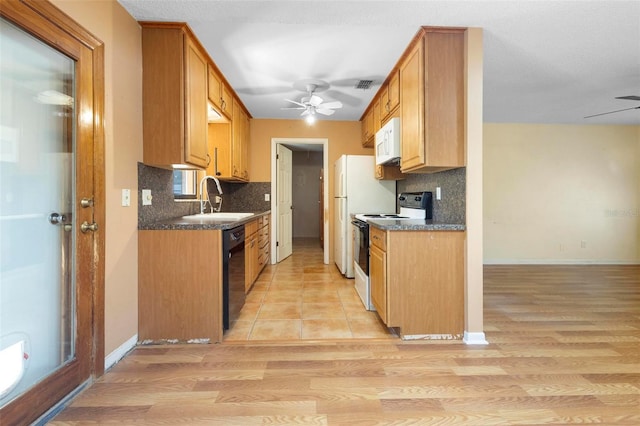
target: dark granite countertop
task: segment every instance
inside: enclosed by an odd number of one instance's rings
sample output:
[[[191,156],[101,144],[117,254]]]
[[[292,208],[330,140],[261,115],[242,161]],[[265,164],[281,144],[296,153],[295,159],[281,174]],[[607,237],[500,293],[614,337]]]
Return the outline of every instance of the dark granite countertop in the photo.
[[[154,222],[137,226],[139,230],[225,230],[232,229],[245,224],[266,215],[270,214],[270,210],[257,212],[252,215],[238,220],[220,219],[185,219],[182,217],[162,220]]]
[[[382,230],[389,231],[405,230],[414,231],[466,231],[466,225],[462,224],[458,224],[444,223],[432,220],[418,219],[378,220],[370,219],[366,221],[370,225]]]

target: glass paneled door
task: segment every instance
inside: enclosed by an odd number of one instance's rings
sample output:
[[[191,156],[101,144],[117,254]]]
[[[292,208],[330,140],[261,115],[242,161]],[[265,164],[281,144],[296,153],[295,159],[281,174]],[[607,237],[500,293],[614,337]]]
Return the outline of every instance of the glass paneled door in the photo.
[[[72,273],[75,245],[73,229],[74,167],[74,61],[3,20],[0,30],[1,99],[0,104],[0,210],[1,278],[0,301],[0,402],[10,400],[52,373],[74,356],[74,277]]]
[[[8,424],[31,422],[90,376],[92,353],[92,283],[91,260],[94,256],[94,236],[97,226],[93,221],[93,75],[91,53],[86,47],[37,14],[24,2],[4,2],[0,23],[0,169],[0,419]],[[34,16],[22,25],[21,18],[30,14]]]

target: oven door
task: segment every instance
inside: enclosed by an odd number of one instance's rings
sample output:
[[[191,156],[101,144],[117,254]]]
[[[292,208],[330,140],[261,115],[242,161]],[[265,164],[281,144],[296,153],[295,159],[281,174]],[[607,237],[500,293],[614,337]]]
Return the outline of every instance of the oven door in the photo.
[[[369,274],[369,227],[367,223],[360,220],[356,219],[351,222],[354,226],[354,262],[367,277]]]

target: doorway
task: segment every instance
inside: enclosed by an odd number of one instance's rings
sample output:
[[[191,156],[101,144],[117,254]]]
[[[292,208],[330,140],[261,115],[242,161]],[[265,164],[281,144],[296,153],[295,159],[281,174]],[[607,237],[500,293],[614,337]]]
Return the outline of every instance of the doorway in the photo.
[[[291,191],[293,200],[293,214],[289,216],[292,222],[284,225],[292,227],[291,238],[295,237],[297,232],[303,238],[309,235],[313,235],[314,229],[318,231],[318,238],[322,241],[323,259],[324,264],[329,264],[329,244],[328,183],[327,179],[320,179],[319,172],[316,180],[312,178],[312,174],[319,169],[326,171],[328,167],[328,139],[322,138],[272,138],[271,185],[271,192],[273,196],[271,200],[271,211],[274,218],[272,230],[271,242],[272,264],[278,263],[279,230],[282,226],[276,218],[285,217],[280,211],[283,207],[278,205],[279,183],[280,164],[277,159],[278,146],[285,146],[292,151]],[[305,211],[315,212],[311,219],[305,219]],[[306,225],[311,221],[315,222],[312,227]],[[296,197],[298,202],[303,204],[295,205]],[[294,194],[297,189],[298,195]],[[315,224],[319,228],[314,228]]]
[[[0,246],[2,261],[0,265],[0,416],[7,424],[31,423],[69,394],[103,372],[104,366],[104,236],[100,227],[104,225],[104,196],[103,129],[104,89],[103,44],[48,2],[4,2],[0,12],[0,67],[2,90],[0,138],[2,142],[1,162]]]

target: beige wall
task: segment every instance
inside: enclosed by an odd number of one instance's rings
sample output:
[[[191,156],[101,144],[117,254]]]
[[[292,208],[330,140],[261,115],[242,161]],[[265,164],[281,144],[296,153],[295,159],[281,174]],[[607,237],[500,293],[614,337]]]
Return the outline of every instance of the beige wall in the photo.
[[[484,124],[484,241],[485,263],[640,263],[640,126],[559,125],[529,124]]]
[[[142,90],[141,31],[136,21],[114,0],[75,1],[71,0],[52,0],[55,5],[104,42],[105,51],[105,144],[106,224],[101,224],[102,232],[106,232],[105,277],[105,351],[107,355],[137,334],[138,317],[137,286],[137,168],[137,162],[142,160]],[[131,207],[120,207],[122,188],[131,189]]]
[[[249,170],[251,181],[256,182],[271,182],[271,138],[328,138],[328,160],[329,170],[325,172],[325,178],[329,178],[329,186],[328,197],[329,201],[328,212],[328,217],[333,218],[333,164],[342,154],[361,155],[374,155],[374,148],[363,148],[361,144],[361,125],[359,121],[318,121],[312,125],[308,125],[303,119],[292,120],[252,119],[250,127]],[[329,219],[329,249],[330,263],[333,263],[333,221]],[[371,170],[372,175],[375,170]]]

